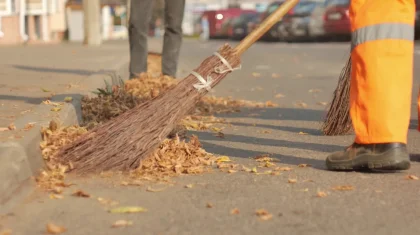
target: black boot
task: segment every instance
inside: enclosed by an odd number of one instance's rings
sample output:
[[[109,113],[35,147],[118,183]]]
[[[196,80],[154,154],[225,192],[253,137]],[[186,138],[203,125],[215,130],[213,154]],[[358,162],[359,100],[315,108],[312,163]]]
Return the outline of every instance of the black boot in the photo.
[[[368,170],[366,169],[374,170],[406,170],[410,168],[410,161],[408,152],[405,144],[399,143],[371,144],[358,144],[354,143],[344,151],[331,154],[327,157],[326,162],[327,169],[332,170]]]

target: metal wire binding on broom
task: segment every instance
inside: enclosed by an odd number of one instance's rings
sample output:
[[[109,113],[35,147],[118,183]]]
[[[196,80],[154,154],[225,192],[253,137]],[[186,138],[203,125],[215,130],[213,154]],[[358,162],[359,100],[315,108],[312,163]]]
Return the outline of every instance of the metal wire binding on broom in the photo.
[[[211,89],[211,85],[213,81],[213,78],[209,75],[207,76],[207,80],[202,76],[194,71],[192,71],[191,74],[195,76],[201,83],[198,83],[192,86],[194,86],[199,92],[201,89],[205,89],[208,91],[212,90]],[[227,72],[241,69],[241,64],[240,66],[236,68],[232,68],[232,67],[226,59],[221,56],[218,52],[214,52],[213,54],[216,55],[227,68],[227,69],[222,70],[221,68],[222,66],[217,67],[215,68],[215,72],[220,74],[225,73]]]

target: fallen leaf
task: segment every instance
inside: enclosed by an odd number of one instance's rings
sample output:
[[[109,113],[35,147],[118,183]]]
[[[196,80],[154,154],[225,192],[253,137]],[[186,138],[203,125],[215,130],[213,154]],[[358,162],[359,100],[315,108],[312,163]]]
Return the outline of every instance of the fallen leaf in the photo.
[[[282,171],[290,171],[293,169],[289,167],[278,167],[280,168],[276,168],[275,170]]]
[[[72,194],[72,196],[81,197],[89,198],[90,196],[90,195],[86,193],[81,190],[79,190],[75,192]]]
[[[271,77],[272,75],[272,78],[279,78],[280,76],[280,75],[276,73],[272,73]]]
[[[325,197],[328,195],[326,193],[322,191],[318,191],[316,196],[319,197]]]
[[[51,109],[51,111],[56,112],[60,111],[62,109],[59,107],[55,107]]]
[[[123,227],[130,226],[134,223],[132,221],[120,220],[116,221],[111,227],[114,228]]]
[[[65,97],[64,100],[66,102],[72,102],[73,100],[73,98],[71,97]]]
[[[256,211],[256,215],[259,216],[260,219],[263,220],[268,220],[272,218],[273,216],[273,215],[269,213],[269,212],[264,209],[260,209]]]
[[[146,191],[151,192],[160,192],[165,190],[166,188],[155,189],[149,186],[146,190]]]
[[[295,184],[293,183],[297,183],[297,179],[288,179],[288,183]]]
[[[116,208],[109,210],[110,213],[134,213],[147,212],[147,209],[140,207],[120,207]]]
[[[301,191],[303,192],[308,192],[309,190],[310,189],[306,188]]]
[[[15,130],[16,128],[17,127],[13,124],[15,123],[11,123],[8,127],[9,130]]]
[[[126,186],[130,185],[129,184],[128,182],[124,181],[123,182],[122,180],[121,185]]]
[[[50,199],[63,199],[63,195],[55,194],[50,194]]]
[[[206,206],[208,208],[213,208],[213,204],[209,203],[207,203]]]
[[[11,130],[7,127],[1,127],[0,130],[0,132],[4,131],[8,131]]]
[[[318,93],[322,91],[319,89],[311,89],[307,92],[312,93]]]
[[[246,167],[242,165],[242,170],[247,172],[251,172],[253,170],[250,168]]]
[[[5,229],[7,230],[0,231],[0,235],[12,235],[12,230],[10,229]]]
[[[214,135],[214,136],[224,139],[225,138],[225,134],[221,132],[219,132]]]
[[[308,133],[302,132],[297,133],[300,135],[308,135]]]
[[[271,174],[271,175],[276,176],[281,175],[281,173],[280,172],[276,172],[272,171]]]
[[[417,176],[413,175],[409,175],[405,178],[412,180],[419,180],[419,178]]]
[[[234,170],[230,169],[229,171],[228,169],[228,173],[236,173],[238,171]]]
[[[298,167],[303,168],[311,166],[312,165],[306,164],[299,164]]]
[[[266,107],[277,107],[278,105],[272,102],[272,101],[268,101],[265,103]]]
[[[326,106],[327,104],[327,102],[317,102],[318,105]]]
[[[67,229],[61,226],[56,225],[52,223],[48,223],[46,226],[47,233],[50,234],[58,234],[65,233],[63,232],[67,231]]]
[[[24,126],[24,131],[27,131],[33,128],[34,127],[34,123],[29,123]]]
[[[50,92],[50,90],[43,88],[40,89],[44,92]]]
[[[280,93],[276,95],[275,94],[275,98],[282,98],[286,96]]]
[[[349,191],[354,190],[354,187],[350,185],[343,185],[339,186],[333,187],[333,190],[342,191]]]
[[[188,184],[184,186],[186,187],[184,188],[193,188],[193,184]]]
[[[211,130],[217,133],[222,131],[222,128],[212,127]]]
[[[216,162],[220,162],[218,163],[223,162],[231,162],[230,158],[227,156],[220,156],[222,157],[218,157],[216,160]]]
[[[237,208],[235,208],[231,210],[230,213],[230,214],[235,215],[240,213],[239,209]]]
[[[261,77],[261,74],[259,73],[254,72],[253,71],[252,76],[257,78]]]
[[[298,102],[294,104],[296,105],[294,106],[303,107],[301,108],[306,108],[308,105],[306,103],[302,102]]]
[[[253,167],[251,171],[253,173],[257,173],[258,171],[257,172],[257,167]]]

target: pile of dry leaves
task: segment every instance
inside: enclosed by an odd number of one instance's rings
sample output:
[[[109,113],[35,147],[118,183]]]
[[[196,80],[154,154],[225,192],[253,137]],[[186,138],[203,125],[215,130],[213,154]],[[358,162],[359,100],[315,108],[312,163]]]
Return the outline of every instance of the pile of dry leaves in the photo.
[[[202,149],[199,140],[196,136],[192,136],[188,142],[179,138],[179,137],[171,139],[166,139],[154,153],[150,157],[143,161],[139,168],[131,174],[137,179],[156,180],[165,180],[171,177],[183,174],[200,174],[209,171],[216,160],[216,157]]]

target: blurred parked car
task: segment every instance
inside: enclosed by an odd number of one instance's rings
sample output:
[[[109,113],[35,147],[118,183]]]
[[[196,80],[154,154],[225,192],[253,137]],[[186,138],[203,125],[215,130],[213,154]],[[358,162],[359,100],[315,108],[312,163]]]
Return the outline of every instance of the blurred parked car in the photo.
[[[216,38],[223,38],[227,37],[227,34],[229,25],[229,21],[230,21],[235,17],[239,16],[244,13],[249,12],[251,11],[249,10],[243,10],[239,8],[228,8],[230,9],[216,10],[206,11],[202,14],[207,16],[209,20],[209,27],[210,31],[209,35],[211,39]]]
[[[284,40],[288,42],[295,41],[299,41],[306,40],[310,39],[309,30],[309,25],[312,19],[312,15],[314,10],[317,6],[325,5],[325,0],[304,0],[306,1],[301,1],[294,7],[293,11],[284,17],[281,25],[280,23],[279,29],[281,36]]]
[[[324,26],[325,34],[330,37],[347,38],[351,38],[351,28],[350,23],[349,12],[350,0],[328,0],[328,8],[325,13],[325,19]]]
[[[258,20],[259,14],[256,12],[248,12],[250,13],[245,13],[240,16],[235,18],[232,20],[229,32],[229,38],[235,40],[240,40],[247,36],[249,34],[256,24]]]
[[[324,28],[326,10],[328,9],[329,0],[325,0],[322,4],[318,4],[312,12],[308,27],[308,34],[310,39],[315,41],[320,39],[324,39],[326,36]]]
[[[279,28],[280,23],[281,25],[281,21],[279,21],[271,28],[261,37],[262,40],[277,41],[279,41],[280,40]],[[280,0],[282,1],[275,1],[269,4],[265,12],[263,12],[260,16],[259,23],[261,23],[263,21],[280,6],[286,1],[284,0]]]

